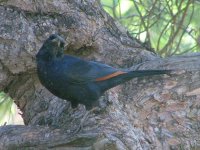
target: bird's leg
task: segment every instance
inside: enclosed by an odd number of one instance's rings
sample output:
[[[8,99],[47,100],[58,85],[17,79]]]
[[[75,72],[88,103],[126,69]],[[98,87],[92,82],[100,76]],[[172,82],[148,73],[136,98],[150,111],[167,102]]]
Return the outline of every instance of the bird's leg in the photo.
[[[82,130],[83,128],[84,123],[88,118],[89,114],[90,114],[96,111],[99,111],[101,109],[98,107],[93,107],[91,110],[87,111],[86,112],[80,122],[80,124],[75,132],[76,133]]]

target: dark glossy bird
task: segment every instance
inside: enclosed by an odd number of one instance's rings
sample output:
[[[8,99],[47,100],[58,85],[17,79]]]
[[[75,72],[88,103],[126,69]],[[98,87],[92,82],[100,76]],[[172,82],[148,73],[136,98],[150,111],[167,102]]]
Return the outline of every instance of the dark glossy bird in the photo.
[[[43,86],[45,86],[50,92],[59,97],[70,101],[73,108],[80,104],[84,104],[86,107],[86,109],[90,109],[96,104],[99,97],[107,90],[131,79],[137,77],[149,76],[153,75],[166,74],[170,72],[167,70],[144,70],[130,71],[126,71],[122,69],[117,69],[105,64],[93,61],[87,61],[80,58],[64,54],[64,48],[65,42],[63,38],[56,34],[52,34],[43,44],[36,56],[37,64],[37,70],[39,78]]]

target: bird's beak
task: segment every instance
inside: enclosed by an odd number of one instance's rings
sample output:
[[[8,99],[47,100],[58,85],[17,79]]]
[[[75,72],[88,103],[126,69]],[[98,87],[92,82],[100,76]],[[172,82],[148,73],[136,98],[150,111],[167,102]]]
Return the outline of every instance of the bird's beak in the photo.
[[[64,46],[65,45],[65,41],[62,37],[58,36],[58,46],[61,47],[59,46]]]
[[[62,41],[58,40],[58,47],[61,47],[61,42]]]
[[[58,45],[58,47],[64,47],[65,43],[65,40],[61,37],[57,35],[58,36],[54,39],[52,41],[57,43]]]

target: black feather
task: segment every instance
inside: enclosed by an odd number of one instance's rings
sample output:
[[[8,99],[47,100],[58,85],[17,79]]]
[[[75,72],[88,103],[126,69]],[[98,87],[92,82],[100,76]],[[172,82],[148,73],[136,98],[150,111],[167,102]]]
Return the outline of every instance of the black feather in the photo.
[[[63,54],[64,48],[64,42],[63,38],[58,35],[54,34],[49,37],[44,43],[40,49],[36,56],[37,64],[37,70],[39,78],[42,84],[50,91],[55,95],[61,98],[71,101],[73,107],[75,107],[80,103],[85,105],[87,109],[92,108],[100,96],[107,90],[111,88],[127,81],[135,77],[139,77],[153,75],[164,74],[169,73],[169,71],[163,70],[150,70],[134,71],[130,71],[125,72],[119,69],[114,68],[108,65],[96,62],[83,60],[77,57],[72,56]],[[113,74],[120,71],[124,73],[113,77],[109,77]],[[97,79],[108,76],[104,80],[97,81]]]

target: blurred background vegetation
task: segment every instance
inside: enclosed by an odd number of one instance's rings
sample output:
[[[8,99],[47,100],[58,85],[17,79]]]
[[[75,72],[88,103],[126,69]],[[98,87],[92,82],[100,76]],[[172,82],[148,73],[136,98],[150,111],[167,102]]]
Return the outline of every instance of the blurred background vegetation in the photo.
[[[198,19],[200,19],[200,0],[101,0],[102,4],[104,8],[112,17],[120,22],[129,32],[132,36],[138,39],[143,42],[149,47],[153,48],[155,52],[159,54],[164,57],[191,52],[196,52],[200,50],[200,23]]]
[[[0,92],[0,127],[1,125],[16,124],[23,124],[23,121],[20,114],[20,111],[14,103],[12,99],[7,95],[3,92]]]
[[[116,20],[122,24],[129,32],[132,36],[145,43],[146,46],[152,49],[157,53],[164,57],[200,51],[200,21],[197,19],[200,19],[200,0],[101,0],[102,5],[105,10]],[[23,122],[19,114],[20,113],[16,106],[14,105],[13,100],[4,93],[0,91],[0,125],[9,124],[22,124]]]

